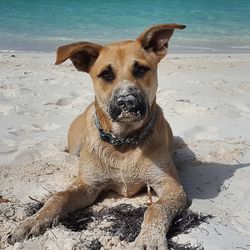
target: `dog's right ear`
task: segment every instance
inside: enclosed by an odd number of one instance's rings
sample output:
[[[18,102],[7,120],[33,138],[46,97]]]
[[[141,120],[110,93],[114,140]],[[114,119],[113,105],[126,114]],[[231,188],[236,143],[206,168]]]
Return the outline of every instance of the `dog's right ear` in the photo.
[[[57,65],[62,63],[68,59],[70,59],[75,67],[78,71],[83,71],[88,73],[91,67],[94,63],[99,55],[100,51],[102,48],[102,46],[97,44],[86,42],[78,42],[80,43],[75,43],[58,47],[57,52],[57,56],[55,64]]]

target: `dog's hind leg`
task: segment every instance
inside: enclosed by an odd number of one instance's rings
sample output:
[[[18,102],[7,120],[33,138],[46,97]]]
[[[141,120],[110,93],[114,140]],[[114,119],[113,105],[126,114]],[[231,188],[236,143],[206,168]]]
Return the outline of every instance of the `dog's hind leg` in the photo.
[[[144,215],[144,220],[142,224],[141,231],[135,242],[135,248],[144,249],[150,249],[167,250],[168,248],[166,235],[168,231],[171,224],[173,218],[186,207],[186,195],[178,179],[177,175],[171,176],[168,175],[164,177],[160,176],[151,183],[151,185],[159,197],[158,201],[151,204],[146,211]]]
[[[16,242],[33,236],[37,236],[43,234],[47,228],[51,226],[56,224],[60,219],[64,217],[69,213],[77,210],[91,205],[95,200],[102,189],[101,187],[94,187],[88,186],[80,179],[76,179],[72,185],[65,191],[56,193],[48,199],[43,208],[34,215],[30,217],[25,220],[9,235],[8,240],[9,244],[13,244]]]

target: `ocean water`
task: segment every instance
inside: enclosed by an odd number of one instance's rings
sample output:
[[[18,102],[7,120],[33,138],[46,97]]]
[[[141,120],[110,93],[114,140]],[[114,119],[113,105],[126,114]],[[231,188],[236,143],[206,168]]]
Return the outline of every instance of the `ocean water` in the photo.
[[[134,39],[147,27],[154,24],[165,23],[179,23],[188,25],[186,30],[176,31],[170,43],[170,51],[184,53],[194,52],[211,53],[222,53],[233,52],[240,53],[250,52],[250,0],[156,0],[152,1],[142,0],[69,0],[0,0],[0,50],[43,51],[54,51],[57,46],[78,41],[91,41],[103,44],[116,40],[125,39]]]

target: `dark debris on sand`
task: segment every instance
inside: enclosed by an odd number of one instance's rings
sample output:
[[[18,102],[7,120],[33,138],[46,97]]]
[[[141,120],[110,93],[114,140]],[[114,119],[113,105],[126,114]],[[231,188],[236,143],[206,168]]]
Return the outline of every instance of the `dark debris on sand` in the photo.
[[[144,213],[147,207],[146,206],[136,207],[129,204],[121,204],[113,207],[105,207],[98,211],[94,211],[90,208],[77,211],[71,214],[66,218],[62,220],[62,224],[68,229],[74,231],[82,231],[87,230],[89,223],[96,221],[101,221],[104,219],[112,224],[108,227],[100,228],[100,230],[104,230],[113,236],[117,236],[121,240],[128,242],[134,241],[140,231]],[[203,223],[207,223],[214,216],[210,215],[205,215],[196,213],[188,209],[183,212],[175,218],[167,235],[169,248],[173,250],[200,250],[205,249],[200,245],[193,246],[189,243],[185,244],[180,244],[176,243],[171,239],[179,234],[187,234],[191,229],[196,227]],[[29,216],[35,213],[42,205],[38,203],[30,203],[27,211]],[[89,249],[94,250],[100,249],[103,245],[97,239],[89,243]]]
[[[176,216],[171,225],[170,229],[167,234],[168,243],[170,249],[179,250],[200,250],[204,249],[201,244],[197,246],[193,246],[190,244],[178,244],[172,241],[173,237],[178,235],[179,234],[185,234],[189,233],[191,229],[197,227],[201,224],[204,223],[208,223],[209,219],[211,219],[214,217],[211,215],[207,215],[196,213],[189,209],[184,211],[181,214]]]
[[[34,202],[27,203],[25,209],[24,207],[24,211],[26,215],[26,216],[30,217],[31,216],[34,214],[43,207],[43,203],[42,203],[38,201]]]
[[[97,250],[101,249],[102,245],[98,240],[99,239],[94,239],[96,240],[93,240],[86,244],[85,247],[87,247],[88,250]]]
[[[111,235],[118,236],[120,240],[123,240],[129,242],[133,242],[139,233],[143,219],[143,216],[146,209],[146,207],[140,207],[136,208],[131,205],[127,204],[121,204],[115,207],[107,208],[101,213],[105,216],[111,215],[107,220],[111,222],[112,222],[111,226],[104,229],[108,231]]]

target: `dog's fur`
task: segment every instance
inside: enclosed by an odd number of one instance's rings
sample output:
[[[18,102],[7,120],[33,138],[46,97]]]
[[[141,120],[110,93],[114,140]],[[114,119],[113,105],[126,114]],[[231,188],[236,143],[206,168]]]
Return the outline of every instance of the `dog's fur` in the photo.
[[[106,46],[83,42],[63,46],[58,48],[56,64],[60,64],[70,58],[77,70],[89,73],[93,82],[96,98],[81,115],[76,118],[71,125],[68,134],[69,153],[79,155],[79,175],[70,187],[65,191],[54,194],[37,214],[27,219],[10,235],[9,240],[12,244],[27,237],[40,235],[49,227],[64,216],[71,212],[92,205],[102,190],[112,190],[123,196],[130,197],[139,192],[142,187],[149,185],[158,194],[159,199],[150,205],[145,213],[141,231],[134,244],[138,249],[168,249],[166,235],[172,220],[186,205],[186,196],[177,174],[176,168],[171,157],[172,135],[171,129],[160,108],[156,103],[157,79],[157,65],[167,52],[168,42],[173,33],[174,29],[184,29],[185,25],[171,24],[164,24],[151,27],[145,31],[134,41],[125,41],[113,43]],[[99,121],[101,128],[108,133],[120,138],[124,138],[142,133],[149,123],[154,116],[154,124],[149,133],[140,141],[136,144],[115,146],[105,141],[101,140],[99,131],[96,125],[95,118]],[[117,99],[129,98],[133,98],[132,106],[136,108],[136,113],[117,105]],[[141,102],[137,103],[136,98],[140,98]],[[134,93],[130,96],[129,88]],[[114,116],[114,110],[119,113]],[[137,90],[138,96],[134,94]]]

